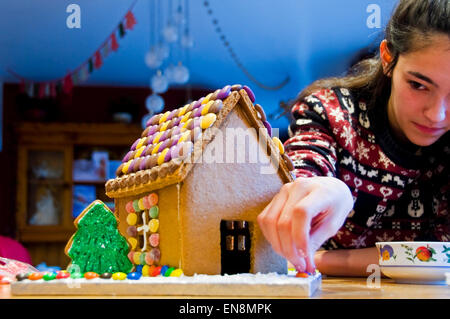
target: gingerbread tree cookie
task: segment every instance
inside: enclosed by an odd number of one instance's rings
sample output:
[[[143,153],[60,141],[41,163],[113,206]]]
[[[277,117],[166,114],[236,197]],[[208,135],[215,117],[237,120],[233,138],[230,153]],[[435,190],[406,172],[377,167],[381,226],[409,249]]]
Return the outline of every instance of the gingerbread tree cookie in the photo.
[[[120,233],[118,229],[118,221],[113,213],[101,200],[95,200],[75,219],[74,223],[77,228],[76,232],[71,238],[65,248],[65,252],[72,260],[72,269],[79,267],[81,273],[88,272],[95,272],[99,274],[106,273],[124,272],[127,273],[131,270],[133,266],[127,256],[129,252],[129,246],[126,240]]]

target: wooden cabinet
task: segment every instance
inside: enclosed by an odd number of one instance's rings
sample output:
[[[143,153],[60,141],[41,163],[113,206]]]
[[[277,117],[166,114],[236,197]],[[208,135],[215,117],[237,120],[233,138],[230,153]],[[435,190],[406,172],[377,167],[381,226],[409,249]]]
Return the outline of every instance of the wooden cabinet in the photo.
[[[134,141],[140,136],[142,130],[138,125],[115,124],[94,124],[52,123],[48,124],[24,123],[17,128],[18,139],[17,188],[16,211],[17,238],[30,252],[34,265],[44,262],[52,266],[66,267],[70,259],[64,254],[64,247],[76,229],[73,222],[78,213],[94,199],[101,199],[113,207],[113,202],[105,195],[104,186],[107,179],[113,177],[115,169]]]

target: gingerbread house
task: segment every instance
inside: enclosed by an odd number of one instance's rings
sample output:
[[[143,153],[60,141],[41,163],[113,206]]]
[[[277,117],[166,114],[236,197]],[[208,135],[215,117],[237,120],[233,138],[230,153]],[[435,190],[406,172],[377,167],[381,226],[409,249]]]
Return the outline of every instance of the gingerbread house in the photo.
[[[293,181],[293,164],[286,155],[279,139],[271,136],[271,128],[260,105],[254,104],[255,96],[248,86],[234,85],[219,89],[198,100],[177,109],[153,116],[147,123],[146,128],[127,153],[116,173],[117,177],[106,182],[106,194],[115,200],[115,213],[119,221],[119,230],[127,239],[131,247],[129,258],[136,265],[167,265],[182,269],[185,275],[202,274],[221,274],[269,272],[287,273],[286,260],[274,252],[260,230],[256,220],[257,216],[278,192],[283,184]]]

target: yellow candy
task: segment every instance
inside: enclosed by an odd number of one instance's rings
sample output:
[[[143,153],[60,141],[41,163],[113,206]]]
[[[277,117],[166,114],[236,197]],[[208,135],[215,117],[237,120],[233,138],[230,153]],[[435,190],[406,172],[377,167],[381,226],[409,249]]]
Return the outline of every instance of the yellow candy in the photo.
[[[178,117],[183,116],[186,112],[189,106],[189,104],[186,105],[180,109],[179,114],[178,112]]]
[[[136,149],[140,149],[138,148],[142,147],[143,143],[145,142],[147,138],[145,136],[144,138],[140,138],[138,144],[136,145]]]
[[[145,206],[143,200],[145,198],[140,198],[138,201],[138,206],[141,211],[145,209]]]
[[[186,132],[182,134],[177,143],[178,144],[179,144],[187,140],[188,136],[189,137],[191,133],[191,131],[190,130],[186,131]]]
[[[141,252],[135,252],[133,256],[133,260],[134,264],[138,265],[139,263],[140,265],[140,260]]]
[[[136,248],[137,244],[137,240],[136,238],[131,237],[127,239],[129,240],[128,241],[131,246],[131,249],[134,250]]]
[[[280,152],[280,154],[284,154],[284,147],[280,139],[275,136],[272,139],[275,144],[278,148]]]
[[[164,142],[161,142],[157,144],[153,149],[151,153],[153,155],[157,153],[158,153],[159,148],[162,144]]]
[[[159,225],[159,219],[152,219],[149,223],[149,228],[152,233],[154,233],[158,231]]]
[[[169,126],[170,121],[166,121],[168,122],[164,122],[159,131],[162,132],[166,130],[167,130],[168,124]]]
[[[127,174],[129,167],[132,161],[133,160],[129,160],[122,168],[122,170],[123,174]]]
[[[200,128],[205,129],[211,127],[216,120],[217,117],[216,114],[212,113],[209,113],[201,118]]]
[[[201,104],[205,104],[209,102],[209,100],[213,94],[214,93],[209,93],[202,102]]]
[[[173,270],[170,275],[172,277],[179,277],[184,274],[183,273],[182,269],[178,269],[180,268]]]
[[[171,111],[166,111],[168,112],[165,112],[161,118],[160,117],[159,124],[160,124],[166,121],[168,116],[170,115]]]
[[[136,224],[137,220],[137,215],[134,213],[130,213],[129,215],[128,213],[126,220],[129,226],[130,224],[131,226]]]
[[[204,105],[203,109],[202,107],[201,115],[205,115],[209,113],[209,109],[214,102],[215,101],[210,101],[205,105]]]
[[[180,121],[180,123],[183,123],[189,120],[190,118],[190,114],[191,116],[192,111],[189,112],[185,115],[183,117]]]
[[[118,273],[114,273],[112,276],[113,279],[116,280],[122,280],[126,279],[127,276],[128,275],[122,272],[116,272]]]
[[[160,165],[164,163],[165,161],[165,157],[167,153],[169,150],[169,148],[165,148],[160,154],[158,157],[158,165]]]
[[[193,120],[194,119],[189,119],[187,122],[186,121],[182,127],[183,129],[187,129],[187,128]]]
[[[152,144],[156,144],[160,141],[159,140],[164,133],[165,132],[158,132],[154,139],[153,138]]]
[[[142,271],[142,276],[146,277],[150,276],[149,271],[150,266],[146,264],[146,265],[143,266]]]
[[[139,148],[136,153],[134,157],[135,158],[137,158],[141,156],[143,151],[145,150],[146,146],[143,146]]]

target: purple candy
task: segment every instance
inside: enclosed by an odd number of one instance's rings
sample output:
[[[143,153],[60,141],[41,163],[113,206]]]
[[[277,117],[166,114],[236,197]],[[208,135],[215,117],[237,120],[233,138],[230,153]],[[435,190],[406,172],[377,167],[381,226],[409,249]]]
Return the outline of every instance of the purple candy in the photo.
[[[146,126],[147,126],[158,123],[159,121],[159,117],[157,120],[156,118],[161,115],[159,114],[155,114],[157,115],[154,115],[147,121]]]
[[[167,139],[163,141],[159,148],[159,150],[163,150],[169,146],[170,141],[171,140]]]
[[[204,104],[203,106],[196,109],[193,114],[193,117],[196,118],[200,116],[201,116],[202,109],[204,108]]]
[[[131,155],[133,152],[134,151],[129,151],[125,156],[122,161],[123,162],[128,162],[129,158],[130,160]]]
[[[268,133],[271,138],[272,136],[272,129],[270,123],[267,121],[263,121],[264,126],[267,128]]]
[[[248,86],[244,85],[243,88],[247,93],[247,94],[252,102],[253,104],[255,101],[255,96],[253,92]]]
[[[150,156],[151,155],[148,155],[144,157],[139,166],[139,170],[144,170],[146,166],[147,161]]]
[[[194,103],[192,109],[193,110],[201,106],[202,101],[206,98],[204,97],[201,98]]]
[[[152,135],[156,132],[157,132],[159,125],[154,125],[150,127],[148,131],[147,136],[151,136]]]
[[[171,155],[170,148],[169,150],[166,154],[164,158],[164,162],[169,162],[171,159],[172,158]]]
[[[137,140],[132,144],[131,149],[132,151],[136,150],[136,147],[140,140],[139,138],[138,140]]]
[[[182,118],[183,117],[177,117],[176,119],[175,117],[174,125],[172,126],[177,126],[180,122]]]
[[[217,99],[221,99],[222,100],[229,96],[231,92],[231,87],[232,86],[228,85],[221,89],[221,90],[217,95]]]
[[[136,159],[133,159],[130,164],[128,168],[128,172],[127,173],[133,172],[134,170],[134,166],[136,163]]]

